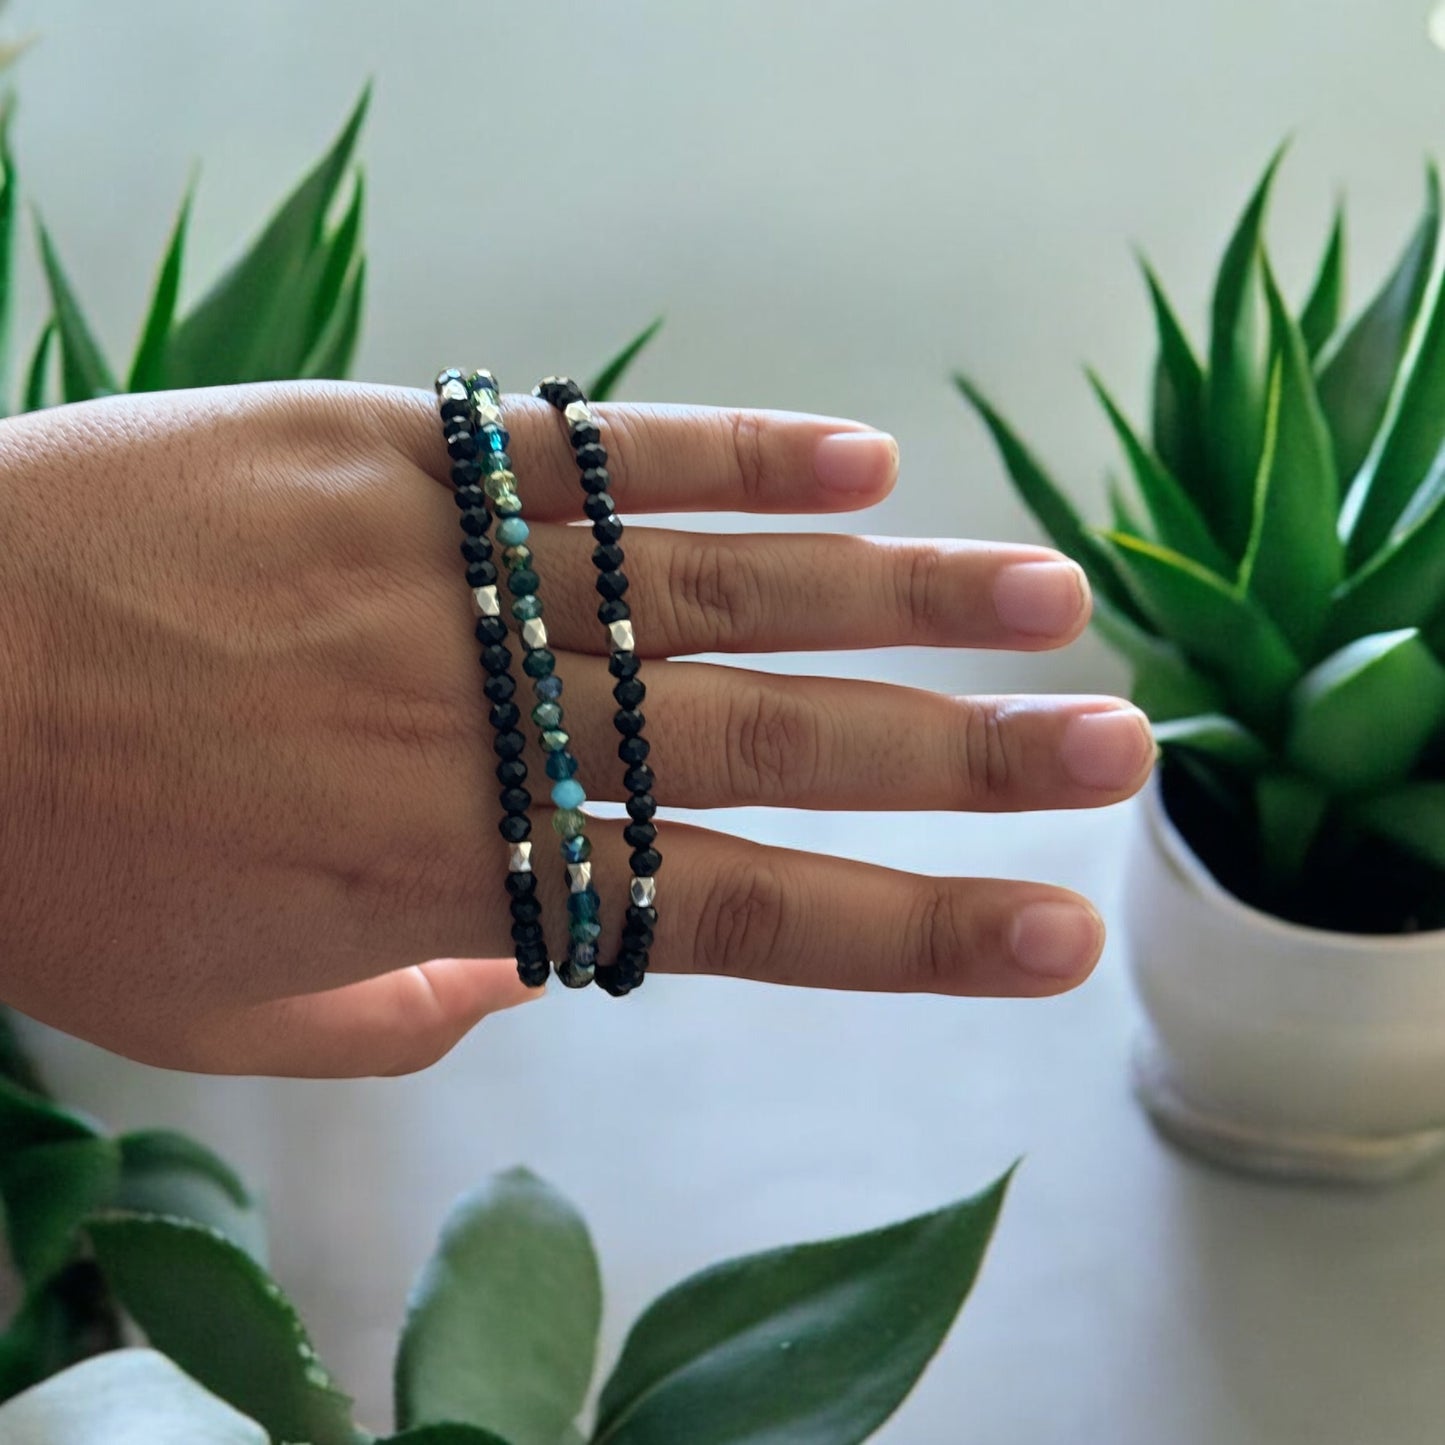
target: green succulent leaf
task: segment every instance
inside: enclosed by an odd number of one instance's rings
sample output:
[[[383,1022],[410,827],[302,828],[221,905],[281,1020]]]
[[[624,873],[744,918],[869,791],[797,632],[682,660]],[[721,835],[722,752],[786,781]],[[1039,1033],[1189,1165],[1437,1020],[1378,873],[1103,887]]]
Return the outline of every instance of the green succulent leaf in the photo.
[[[1154,443],[1159,456],[1170,472],[1180,480],[1203,515],[1210,516],[1214,500],[1207,467],[1205,374],[1167,297],[1148,264],[1141,262],[1151,297],[1159,340],[1159,350],[1154,373],[1152,420]]]
[[[1304,341],[1266,267],[1265,280],[1276,360],[1270,384],[1264,444],[1256,486],[1250,539],[1240,570],[1239,585],[1269,613],[1298,655],[1309,657],[1326,619],[1332,593],[1343,574],[1343,551],[1336,529],[1338,488],[1330,439],[1317,399]]]
[[[1179,482],[1148,450],[1097,376],[1090,373],[1090,381],[1124,450],[1137,486],[1153,521],[1155,534],[1160,542],[1223,577],[1233,576],[1234,568],[1211,534],[1198,510]]]
[[[530,1172],[518,1169],[497,1176],[453,1207],[436,1251],[413,1288],[396,1363],[396,1415],[401,1426],[456,1420],[494,1430],[516,1445],[555,1445],[582,1407],[592,1376],[601,1311],[601,1285],[596,1257],[584,1222],[570,1203]]]
[[[1155,724],[1218,710],[1223,704],[1223,694],[1217,685],[1194,668],[1176,647],[1127,619],[1103,599],[1095,598],[1092,622],[1103,637],[1130,662],[1133,672],[1132,699]]]
[[[270,1445],[266,1430],[209,1393],[162,1355],[152,1350],[128,1349],[106,1353],[76,1365],[22,1393],[0,1408],[0,1438],[18,1445],[176,1445]]]
[[[1157,629],[1222,685],[1233,714],[1269,733],[1284,694],[1300,673],[1300,664],[1275,624],[1255,603],[1188,558],[1159,545],[1117,533],[1107,533],[1104,539],[1114,550],[1140,604]]]
[[[1308,354],[1313,359],[1320,354],[1340,324],[1345,298],[1345,207],[1340,203],[1336,209],[1327,246],[1309,295],[1300,314],[1299,329]]]
[[[1391,274],[1373,299],[1320,356],[1317,367],[1319,395],[1333,440],[1337,474],[1346,489],[1355,479],[1380,431],[1419,315],[1433,267],[1440,223],[1440,184],[1434,166],[1428,169],[1425,212]]]
[[[679,1284],[647,1308],[629,1333],[619,1363],[602,1391],[593,1445],[741,1445],[745,1442],[786,1441],[790,1445],[849,1445],[867,1439],[897,1408],[942,1342],[973,1284],[997,1220],[1010,1176],[1006,1175],[978,1195],[946,1208],[871,1233],[768,1252],[720,1264]]]
[[[14,244],[15,216],[18,184],[8,137],[10,113],[7,105],[0,113],[0,187],[0,417],[8,414],[11,379],[10,374],[11,342],[13,318]]]
[[[194,179],[184,195],[158,276],[150,307],[128,378],[127,390],[134,393],[163,389],[166,385],[166,351],[178,296],[187,234],[195,187]]]
[[[377,1441],[375,1445],[510,1445],[503,1438],[488,1430],[474,1425],[454,1423],[443,1423],[413,1428]]]
[[[1175,719],[1153,726],[1155,741],[1163,749],[1185,749],[1206,754],[1219,762],[1241,770],[1253,771],[1264,767],[1270,759],[1270,752],[1262,741],[1233,718],[1219,712]]]
[[[61,1270],[71,1256],[80,1226],[93,1211],[106,1205],[114,1195],[119,1173],[119,1152],[113,1140],[89,1137],[37,1144],[8,1153],[0,1165],[0,1190],[11,1257],[28,1288],[37,1288]]]
[[[1295,766],[1334,791],[1348,792],[1387,787],[1404,779],[1427,744],[1445,722],[1445,670],[1414,627],[1359,638],[1322,661],[1300,680],[1292,696],[1286,753]]]
[[[1231,556],[1241,555],[1250,531],[1253,496],[1263,434],[1267,378],[1267,360],[1258,329],[1261,304],[1261,235],[1270,189],[1285,150],[1282,146],[1270,161],[1228,243],[1216,281],[1211,310],[1210,360],[1205,395],[1212,469],[1217,490],[1211,507],[1206,510]]]
[[[1326,816],[1329,801],[1325,789],[1312,780],[1285,771],[1267,771],[1255,778],[1255,799],[1263,870],[1270,886],[1276,889],[1288,889],[1297,882]]]
[[[42,329],[28,369],[23,400],[23,411],[30,412],[41,410],[46,404],[45,395],[51,355],[58,333],[56,323],[51,319]]]
[[[89,1260],[77,1260],[42,1287],[27,1292],[0,1337],[0,1400],[4,1400],[89,1356],[121,1346],[120,1325],[107,1299],[97,1270]]]
[[[0,1166],[15,1155],[35,1145],[100,1138],[103,1132],[97,1123],[80,1113],[58,1105],[9,1079],[0,1079]]]
[[[992,437],[1017,492],[1056,546],[1081,565],[1094,589],[1124,615],[1137,623],[1144,618],[1126,587],[1112,555],[1093,532],[1086,528],[1070,501],[1029,452],[1016,433],[971,382],[963,375],[955,375],[955,386],[978,413]]]
[[[329,323],[319,338],[315,349],[302,366],[299,374],[308,378],[344,378],[348,375],[360,334],[364,304],[366,273],[366,260],[361,258],[347,282]]]
[[[84,316],[50,238],[43,225],[37,221],[40,249],[51,293],[55,324],[59,334],[61,349],[62,392],[65,402],[76,402],[116,393],[120,389]]]
[[[158,1216],[115,1213],[93,1218],[88,1227],[98,1262],[111,1288],[152,1344],[211,1392],[263,1425],[277,1441],[306,1441],[313,1445],[356,1445],[357,1436],[350,1423],[349,1401],[335,1389],[319,1361],[295,1309],[265,1271],[240,1247],[205,1225]]]
[[[332,147],[290,195],[250,247],[173,331],[168,351],[169,385],[191,387],[296,376],[304,357],[299,355],[289,370],[277,367],[276,333],[287,328],[298,314],[310,318],[329,254],[324,247],[324,223],[348,169],[370,100],[368,85]],[[312,259],[319,249],[323,255],[319,267]]]
[[[1367,796],[1357,801],[1351,813],[1361,825],[1405,850],[1445,871],[1445,782],[1415,782],[1383,793]]]
[[[626,374],[643,351],[650,343],[662,327],[665,318],[659,316],[628,343],[596,376],[587,390],[587,395],[591,401],[602,402],[609,400]]]

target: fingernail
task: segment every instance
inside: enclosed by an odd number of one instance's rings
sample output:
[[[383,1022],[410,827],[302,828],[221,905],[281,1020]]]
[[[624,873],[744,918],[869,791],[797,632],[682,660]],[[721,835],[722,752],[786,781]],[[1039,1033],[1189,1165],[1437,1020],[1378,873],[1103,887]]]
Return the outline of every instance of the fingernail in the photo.
[[[1085,904],[1061,901],[1028,904],[1018,914],[1011,927],[1009,941],[1014,960],[1021,969],[1036,976],[1052,979],[1074,978],[1085,972],[1095,961],[1102,947],[1104,932],[1102,918]]]
[[[815,448],[815,475],[820,485],[831,491],[851,495],[881,493],[892,483],[898,468],[898,445],[892,436],[878,431],[835,432],[822,438]]]
[[[1069,561],[1018,563],[1005,568],[997,575],[993,587],[993,601],[999,621],[1010,631],[1034,636],[1060,636],[1073,632],[1084,609],[1087,593],[1083,570]]]
[[[1135,707],[1122,707],[1084,714],[1070,721],[1064,731],[1059,750],[1062,763],[1070,779],[1080,786],[1109,791],[1124,789],[1137,781],[1154,752],[1153,740],[1145,716]]]

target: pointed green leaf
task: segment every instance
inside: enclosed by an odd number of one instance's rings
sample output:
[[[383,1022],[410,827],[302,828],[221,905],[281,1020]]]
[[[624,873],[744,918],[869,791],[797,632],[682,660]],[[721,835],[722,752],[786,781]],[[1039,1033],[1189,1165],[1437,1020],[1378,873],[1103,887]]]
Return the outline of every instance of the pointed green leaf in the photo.
[[[1270,190],[1284,151],[1282,146],[1270,161],[1228,243],[1216,281],[1211,311],[1210,365],[1205,387],[1211,467],[1216,489],[1209,516],[1226,549],[1235,557],[1242,553],[1249,534],[1253,493],[1263,436],[1268,363],[1258,330],[1261,305],[1261,233]]]
[[[1246,723],[1270,731],[1285,692],[1298,676],[1301,666],[1274,623],[1254,603],[1187,558],[1158,545],[1112,532],[1105,539],[1114,549],[1139,602],[1158,630],[1223,686],[1232,710]]]
[[[596,376],[586,392],[591,401],[600,402],[610,399],[625,375],[638,357],[662,327],[664,318],[659,316],[620,351]]]
[[[349,278],[353,274],[361,233],[365,191],[363,172],[357,168],[351,201],[341,221],[325,245],[325,264],[313,299],[311,316],[303,357],[315,351],[339,307]]]
[[[190,387],[274,378],[268,359],[274,343],[274,331],[292,315],[298,280],[322,240],[325,220],[350,163],[371,95],[368,85],[331,149],[290,195],[251,246],[172,332],[168,358],[171,385]]]
[[[1324,788],[1311,780],[1288,772],[1263,772],[1255,781],[1255,796],[1262,865],[1266,879],[1273,889],[1288,889],[1298,881],[1327,813],[1328,797]]]
[[[600,1400],[593,1445],[733,1445],[763,1441],[802,1445],[850,1445],[868,1439],[902,1402],[944,1339],[977,1276],[1013,1171],[978,1195],[944,1209],[865,1234],[773,1251],[727,1262],[687,1279],[650,1305],[633,1327]]]
[[[167,386],[166,352],[178,296],[185,244],[195,187],[194,177],[185,192],[160,270],[147,317],[128,378],[127,391],[134,392],[160,390]]]
[[[503,1438],[490,1431],[474,1425],[451,1423],[444,1423],[413,1428],[375,1442],[375,1445],[510,1445]]]
[[[413,1288],[396,1363],[396,1415],[401,1426],[455,1420],[492,1429],[516,1445],[554,1445],[581,1409],[592,1376],[601,1308],[601,1287],[596,1258],[584,1223],[572,1205],[537,1177],[520,1168],[497,1176],[453,1207],[438,1246]]]
[[[1159,346],[1154,376],[1152,425],[1155,450],[1167,469],[1180,480],[1203,515],[1210,516],[1214,503],[1209,475],[1205,425],[1205,380],[1203,371],[1167,297],[1151,268],[1141,260],[1155,315]]]
[[[1112,529],[1135,536],[1148,538],[1150,534],[1148,526],[1118,477],[1111,474],[1106,480],[1106,488],[1110,509]]]
[[[1233,577],[1234,567],[1214,539],[1199,512],[1181,485],[1145,447],[1098,377],[1090,373],[1090,381],[1124,450],[1139,491],[1151,515],[1158,540],[1222,577]]]
[[[242,1249],[212,1229],[191,1222],[150,1215],[112,1213],[93,1219],[88,1228],[98,1261],[110,1287],[150,1341],[203,1386],[258,1422],[278,1441],[305,1441],[312,1445],[355,1445],[348,1400],[332,1386],[292,1305],[271,1278]]]
[[[151,1350],[129,1349],[107,1353],[78,1364],[22,1393],[0,1408],[0,1438],[15,1445],[270,1445],[264,1429],[209,1393],[162,1355]]]
[[[34,1145],[99,1138],[103,1132],[96,1122],[77,1112],[58,1105],[9,1079],[0,1081],[0,1165],[15,1154]]]
[[[1191,666],[1177,648],[1123,616],[1105,600],[1095,598],[1092,622],[1103,637],[1128,660],[1133,670],[1132,700],[1156,724],[1177,718],[1218,711],[1224,701],[1219,687]]]
[[[9,414],[12,326],[13,322],[14,240],[16,201],[18,185],[8,137],[10,115],[8,105],[0,114],[0,180],[0,418]]]
[[[1429,741],[1445,723],[1445,670],[1414,628],[1407,628],[1360,638],[1325,659],[1301,679],[1292,696],[1286,751],[1294,765],[1336,791],[1359,791],[1384,787],[1404,779]]]
[[[42,257],[51,293],[55,321],[61,344],[63,396],[66,402],[81,401],[116,393],[120,389],[85,319],[44,225],[36,221]]]
[[[321,336],[313,353],[303,364],[299,375],[309,378],[346,378],[360,334],[365,295],[366,261],[363,257],[357,264],[326,329]]]
[[[1257,770],[1269,760],[1270,753],[1261,740],[1230,716],[1217,713],[1174,719],[1154,726],[1155,742],[1163,749],[1179,748],[1207,754],[1216,760],[1242,770]]]
[[[40,410],[46,405],[45,396],[50,359],[57,333],[56,323],[51,319],[42,330],[28,370],[23,401],[23,411],[30,412]]]
[[[967,378],[957,373],[954,379],[956,387],[978,413],[990,433],[1017,492],[1055,545],[1081,565],[1095,591],[1131,620],[1142,620],[1137,606],[1121,578],[1112,556],[1094,533],[1086,528],[1062,490],[1052,481],[1005,420]]]
[[[1384,793],[1368,796],[1358,800],[1352,812],[1357,821],[1373,832],[1445,871],[1445,782],[1415,782]]]
[[[1343,576],[1343,551],[1336,529],[1338,494],[1331,443],[1316,396],[1305,345],[1266,267],[1265,279],[1276,359],[1270,384],[1264,447],[1255,490],[1251,536],[1240,570],[1239,585],[1269,613],[1299,656],[1309,656],[1324,624],[1332,592]]]
[[[79,1138],[50,1143],[40,1143],[9,1154],[0,1165],[0,1189],[11,1256],[28,1287],[36,1288],[57,1273],[69,1260],[80,1225],[95,1210],[108,1204],[114,1195],[119,1172],[119,1152],[112,1140],[101,1138]]]
[[[1440,185],[1434,166],[1427,171],[1427,194],[1424,214],[1393,271],[1373,299],[1320,356],[1317,366],[1319,395],[1332,436],[1337,472],[1343,488],[1349,489],[1379,433],[1416,324],[1434,262],[1440,219]]]
[[[1314,282],[1300,316],[1299,329],[1309,356],[1313,358],[1319,355],[1340,324],[1344,304],[1345,282],[1345,214],[1342,202],[1337,206],[1327,246]]]

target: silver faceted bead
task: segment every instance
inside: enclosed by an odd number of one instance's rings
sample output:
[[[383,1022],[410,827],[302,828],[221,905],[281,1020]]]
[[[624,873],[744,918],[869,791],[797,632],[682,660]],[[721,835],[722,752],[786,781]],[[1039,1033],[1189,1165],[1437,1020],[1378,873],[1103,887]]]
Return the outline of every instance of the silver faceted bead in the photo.
[[[570,427],[582,424],[595,424],[595,417],[586,401],[573,401],[566,406],[563,413],[565,419]]]
[[[510,845],[508,871],[512,873],[530,873],[532,869],[531,859],[532,845],[531,841],[524,841]]]
[[[629,618],[609,624],[609,629],[611,649],[616,652],[626,652],[633,651],[635,647],[633,627]]]
[[[631,880],[630,889],[630,900],[632,904],[641,907],[649,907],[654,904],[656,889],[654,877],[635,877]]]
[[[580,893],[586,891],[591,885],[592,867],[590,860],[578,863],[567,865],[567,870],[570,893]]]
[[[455,401],[466,401],[468,394],[466,386],[461,380],[453,379],[445,384],[440,390],[439,395],[442,402]]]
[[[547,633],[544,621],[539,618],[533,618],[525,621],[521,629],[521,636],[523,643],[527,648],[533,650],[543,648],[547,645]]]
[[[495,617],[500,615],[500,601],[497,587],[493,585],[472,589],[474,609],[478,617]]]

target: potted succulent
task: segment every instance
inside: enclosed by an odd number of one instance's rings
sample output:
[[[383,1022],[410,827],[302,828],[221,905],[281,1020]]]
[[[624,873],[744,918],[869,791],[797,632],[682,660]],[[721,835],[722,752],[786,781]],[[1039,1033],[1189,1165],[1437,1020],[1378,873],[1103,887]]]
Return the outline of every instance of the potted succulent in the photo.
[[[1130,484],[1110,483],[1111,525],[1091,529],[974,384],[956,379],[991,431],[1014,485],[1054,541],[1087,569],[1096,597],[1096,625],[1133,667],[1135,699],[1154,723],[1163,762],[1140,811],[1125,889],[1129,958],[1149,1025],[1136,1057],[1137,1092],[1163,1132],[1207,1156],[1260,1172],[1319,1178],[1380,1179],[1402,1175],[1445,1149],[1445,297],[1436,268],[1441,198],[1432,167],[1423,219],[1373,300],[1346,322],[1344,215],[1337,212],[1317,276],[1298,310],[1285,301],[1261,239],[1276,155],[1230,237],[1213,290],[1207,355],[1198,358],[1161,287],[1145,266],[1159,337],[1148,436],[1139,434],[1097,378],[1093,382],[1122,447]]]

